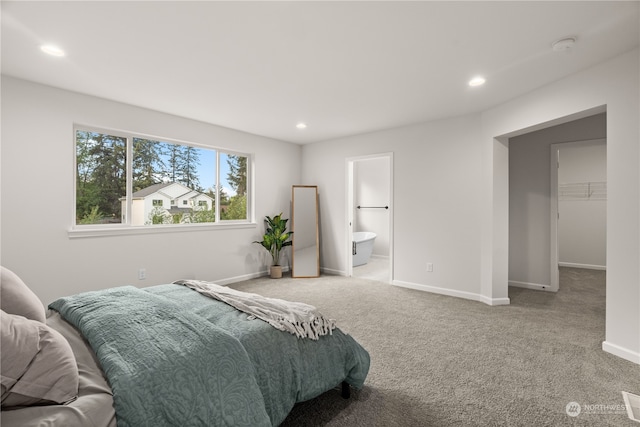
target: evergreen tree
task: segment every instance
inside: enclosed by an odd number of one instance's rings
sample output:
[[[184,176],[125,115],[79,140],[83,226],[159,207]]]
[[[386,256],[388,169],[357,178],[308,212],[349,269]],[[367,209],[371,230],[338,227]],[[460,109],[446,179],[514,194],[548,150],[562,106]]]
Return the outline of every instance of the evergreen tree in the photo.
[[[246,195],[247,189],[247,156],[228,155],[227,159],[227,163],[229,167],[229,171],[227,175],[227,180],[230,186],[235,190],[236,194],[242,196]]]
[[[99,212],[119,223],[121,216],[121,205],[120,198],[126,194],[126,138],[79,130],[76,134],[76,219],[77,223],[84,222],[89,218],[93,221],[98,222],[100,218],[95,214]]]
[[[180,182],[181,175],[180,171],[183,163],[181,146],[174,144],[167,143],[163,143],[164,147],[164,152],[167,156],[166,169],[164,172],[164,174],[170,182]]]
[[[228,205],[229,201],[229,197],[222,186],[223,185],[218,185],[219,190],[219,194],[220,202],[221,206],[225,206]]]
[[[102,134],[95,134],[95,144],[89,151],[90,155],[97,160],[93,172],[92,180],[96,188],[100,190],[99,210],[103,212],[107,217],[111,217],[115,220],[119,221],[121,216],[121,203],[120,198],[126,196],[126,138],[118,137]]]
[[[186,146],[181,146],[182,150],[182,161],[180,170],[181,174],[180,182],[184,185],[196,191],[202,191],[202,187],[200,187],[197,169],[200,163],[200,154],[198,149],[194,147],[184,145]]]
[[[134,192],[158,183],[162,182],[162,173],[166,167],[162,159],[163,151],[163,144],[156,141],[145,139],[133,138],[133,162],[132,166],[133,180],[133,190]]]
[[[164,175],[167,177],[170,182],[176,182],[198,191],[202,191],[202,187],[200,187],[197,168],[200,163],[200,154],[198,149],[194,147],[183,145],[164,143],[167,162],[167,167]]]
[[[98,204],[100,195],[93,184],[92,179],[92,174],[96,164],[95,160],[89,153],[92,145],[91,132],[79,131],[76,134],[76,222],[80,223],[83,218],[90,214],[94,206]]]

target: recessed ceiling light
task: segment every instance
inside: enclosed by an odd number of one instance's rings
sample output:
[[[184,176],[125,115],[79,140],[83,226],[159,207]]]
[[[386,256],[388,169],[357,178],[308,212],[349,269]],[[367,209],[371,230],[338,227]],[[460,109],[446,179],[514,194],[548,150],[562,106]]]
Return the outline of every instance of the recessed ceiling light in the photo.
[[[299,123],[295,126],[299,129],[304,129],[308,126],[306,124],[301,122],[302,123]]]
[[[52,56],[60,57],[65,56],[65,52],[63,50],[58,47],[54,45],[42,45],[40,48],[42,51]]]
[[[486,81],[485,78],[481,77],[482,76],[478,76],[473,78],[468,82],[468,85],[474,87],[483,85]]]
[[[554,51],[565,51],[574,47],[576,41],[576,37],[569,37],[557,41],[552,44],[552,47]]]

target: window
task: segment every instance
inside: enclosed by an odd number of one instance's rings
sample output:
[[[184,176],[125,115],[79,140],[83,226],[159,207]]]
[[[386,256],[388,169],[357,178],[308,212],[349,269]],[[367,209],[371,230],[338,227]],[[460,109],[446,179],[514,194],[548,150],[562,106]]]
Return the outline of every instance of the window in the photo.
[[[248,177],[251,156],[189,144],[94,129],[76,128],[75,133],[76,158],[75,225],[94,225],[119,224],[123,226],[150,226],[173,224],[248,222],[250,218],[247,201],[250,191]],[[165,208],[163,201],[168,199],[170,206]]]

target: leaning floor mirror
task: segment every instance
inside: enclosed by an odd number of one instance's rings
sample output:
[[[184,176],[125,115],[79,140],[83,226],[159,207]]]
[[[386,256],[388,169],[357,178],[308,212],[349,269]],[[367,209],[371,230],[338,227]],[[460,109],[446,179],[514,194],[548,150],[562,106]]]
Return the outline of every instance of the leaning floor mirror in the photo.
[[[300,278],[309,277],[318,277],[320,273],[319,270],[319,239],[317,186],[294,185],[292,188],[292,229],[293,233],[292,240],[292,277]]]

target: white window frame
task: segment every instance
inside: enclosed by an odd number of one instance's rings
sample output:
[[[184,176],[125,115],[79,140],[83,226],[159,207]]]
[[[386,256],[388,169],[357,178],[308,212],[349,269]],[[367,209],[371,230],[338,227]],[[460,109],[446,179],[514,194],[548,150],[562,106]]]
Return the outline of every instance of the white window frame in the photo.
[[[256,228],[254,205],[255,201],[254,154],[231,150],[216,146],[212,146],[191,142],[128,131],[118,130],[87,125],[73,124],[73,168],[74,168],[72,189],[73,193],[73,205],[71,215],[71,226],[67,233],[70,238],[77,238],[165,233],[178,232],[215,230],[235,228]],[[133,138],[138,138],[189,146],[216,151],[216,189],[215,193],[216,221],[209,223],[198,223],[131,225],[132,197]],[[127,221],[119,224],[76,224],[76,198],[77,194],[76,181],[77,160],[76,137],[78,131],[96,132],[118,137],[126,138],[127,150],[126,173],[126,209],[122,214]],[[241,220],[220,220],[220,158],[222,153],[229,155],[242,156],[247,157],[247,219]],[[172,200],[171,206],[176,206],[175,201]]]

